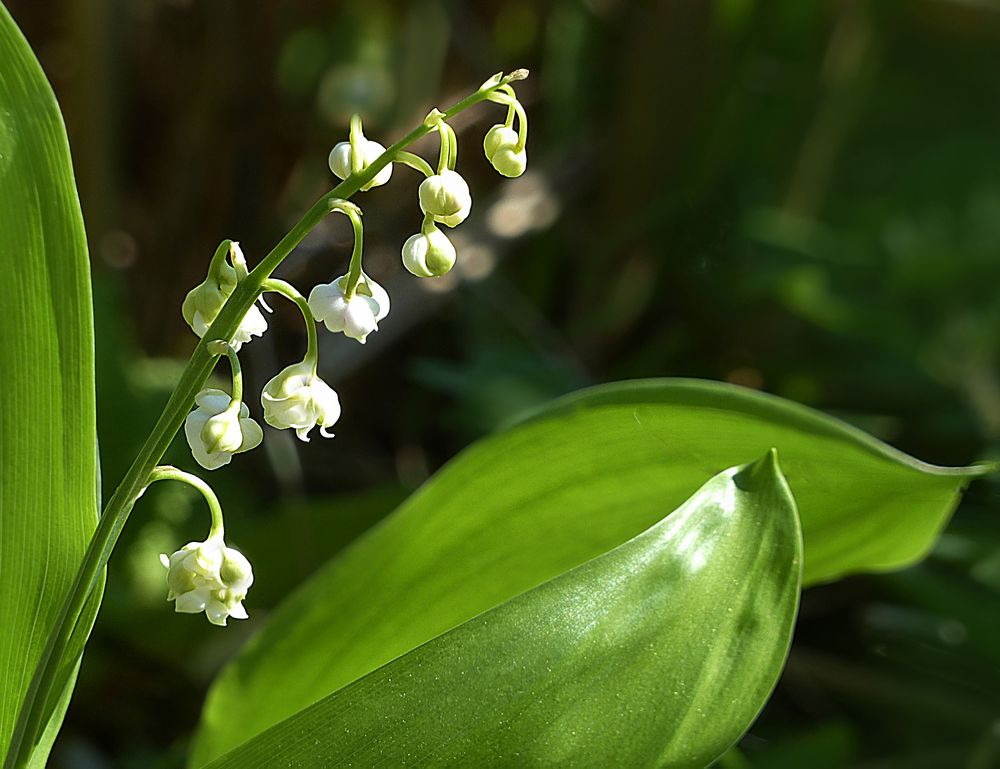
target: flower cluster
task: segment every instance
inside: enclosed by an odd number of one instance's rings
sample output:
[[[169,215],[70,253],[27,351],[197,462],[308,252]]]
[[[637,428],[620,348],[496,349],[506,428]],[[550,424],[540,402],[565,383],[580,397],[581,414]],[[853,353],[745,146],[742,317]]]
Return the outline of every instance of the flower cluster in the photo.
[[[505,77],[498,74],[450,112],[431,111],[416,134],[438,133],[440,147],[436,166],[396,145],[388,149],[364,136],[360,115],[352,117],[348,140],[337,143],[328,156],[330,171],[362,193],[389,182],[396,162],[418,170],[425,176],[418,189],[418,203],[424,217],[419,231],[402,245],[402,263],[411,274],[423,278],[446,275],[457,261],[456,249],[440,227],[455,228],[468,218],[473,204],[469,186],[457,170],[458,138],[448,119],[470,103],[489,100],[507,107],[506,121],[489,129],[484,140],[485,156],[497,171],[508,178],[522,175],[526,166],[527,117],[510,83],[527,75],[520,70]],[[292,429],[303,442],[317,426],[322,437],[334,437],[330,430],[342,415],[338,394],[318,376],[317,322],[363,344],[390,312],[389,294],[363,270],[363,229],[361,208],[345,199],[329,198],[329,211],[347,215],[353,228],[354,246],[346,273],[312,288],[306,300],[290,283],[266,278],[254,284],[263,308],[262,292],[279,293],[296,304],[306,322],[308,345],[303,359],[283,369],[264,386],[261,398],[264,422],[277,429]],[[228,356],[232,373],[232,395],[213,387],[199,392],[183,428],[195,461],[209,471],[230,463],[233,456],[261,445],[263,431],[244,401],[242,376],[237,351],[267,330],[267,320],[254,303],[226,341],[208,334],[232,295],[251,274],[239,244],[226,239],[215,251],[205,280],[187,294],[182,306],[183,317],[199,337],[210,337],[204,348],[211,356]],[[218,518],[207,541],[189,544],[163,560],[168,569],[169,598],[180,612],[205,612],[212,623],[224,625],[227,617],[246,618],[242,602],[253,576],[247,559],[223,543],[219,505],[193,476],[169,469],[163,474],[200,486]]]

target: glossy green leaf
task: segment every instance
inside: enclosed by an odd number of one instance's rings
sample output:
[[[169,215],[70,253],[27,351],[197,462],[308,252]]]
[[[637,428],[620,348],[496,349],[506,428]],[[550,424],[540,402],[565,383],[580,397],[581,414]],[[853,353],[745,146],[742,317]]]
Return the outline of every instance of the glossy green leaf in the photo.
[[[801,586],[801,537],[795,505],[771,451],[760,461],[716,475],[678,510],[636,538],[446,633],[308,708],[212,764],[213,769],[356,766],[622,766],[705,767],[739,738],[759,712],[776,682],[788,650]]]
[[[0,270],[7,280],[0,319],[0,505],[0,756],[6,756],[18,711],[44,643],[97,520],[97,474],[92,313],[87,246],[64,127],[55,98],[31,50],[5,8],[0,5],[0,202]],[[63,697],[50,705],[56,714],[32,759],[32,766],[43,766],[75,677],[76,662],[63,670]],[[80,649],[96,608],[96,597],[82,621],[76,649]]]
[[[664,510],[677,506],[707,478],[737,460],[747,461],[776,445],[801,512],[806,544],[805,581],[825,581],[848,572],[899,567],[923,555],[948,517],[962,485],[981,469],[946,470],[925,465],[830,417],[786,401],[729,385],[687,380],[650,380],[597,387],[560,400],[512,429],[477,443],[450,463],[383,524],[335,559],[277,611],[266,628],[218,679],[207,703],[192,759],[198,766],[309,704],[473,616],[609,550],[656,523]]]

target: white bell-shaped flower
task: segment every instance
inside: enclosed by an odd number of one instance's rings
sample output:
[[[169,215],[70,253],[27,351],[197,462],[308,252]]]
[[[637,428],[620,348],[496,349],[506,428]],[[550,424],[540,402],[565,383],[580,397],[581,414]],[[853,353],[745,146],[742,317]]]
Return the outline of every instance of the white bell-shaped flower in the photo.
[[[436,220],[450,227],[457,226],[467,217],[471,209],[472,201],[468,185],[456,171],[446,170],[426,178],[419,186],[418,193],[420,207],[424,213],[434,216]]]
[[[230,409],[232,398],[221,390],[209,388],[199,392],[195,399],[196,409],[189,414],[185,422],[185,435],[195,460],[205,469],[214,470],[231,462],[233,454],[248,451],[260,444],[263,438],[263,432],[259,424],[249,416],[249,410],[245,403],[241,403],[237,414],[236,409]]]
[[[406,240],[402,248],[402,260],[404,265],[409,272],[418,277],[436,277],[444,275],[450,271],[456,262],[456,250],[447,236],[435,227],[431,227],[427,233],[417,233]]]
[[[228,298],[236,288],[237,282],[236,271],[227,263],[223,262],[216,270],[210,272],[206,279],[187,294],[182,304],[182,314],[185,320],[198,336],[202,338]]]
[[[342,180],[348,178],[352,173],[353,164],[352,162],[353,154],[350,142],[344,141],[334,146],[329,155],[329,167],[334,174]],[[385,152],[385,147],[377,142],[362,138],[358,143],[362,154],[361,170],[365,169]],[[392,162],[383,167],[372,180],[361,188],[361,191],[366,191],[374,187],[383,185],[389,181],[392,173]]]
[[[224,260],[215,269],[210,272],[206,279],[187,294],[182,305],[182,314],[185,320],[200,339],[204,336],[235,289],[238,282],[238,272]],[[267,321],[257,306],[253,305],[245,315],[233,336],[232,347],[237,351],[255,336],[260,336],[267,330]],[[231,243],[233,256],[244,267],[243,274],[246,274],[244,258],[238,243]]]
[[[344,275],[327,284],[321,284],[314,287],[309,295],[308,304],[316,320],[324,323],[329,330],[334,333],[342,332],[347,336],[365,344],[367,335],[378,328],[378,324],[389,312],[389,298],[387,292],[363,273],[353,294],[348,300],[343,289],[347,284],[348,275]]]
[[[211,624],[225,626],[228,618],[247,619],[248,615],[242,603],[253,580],[252,568],[245,556],[236,550],[226,546],[222,536],[213,536],[202,542],[191,542],[169,556],[161,554],[160,561],[167,569],[168,601],[175,601],[175,610],[180,613],[199,613],[204,611]]]
[[[486,157],[497,171],[504,176],[512,178],[521,176],[525,171],[527,162],[526,149],[517,150],[519,138],[517,131],[502,124],[496,124],[488,131],[484,139],[484,148]]]
[[[262,336],[267,329],[268,325],[265,317],[256,304],[251,306],[245,315],[233,335],[232,346],[235,351],[239,351],[243,344],[250,342],[253,336]]]
[[[265,385],[262,396],[265,422],[278,429],[294,428],[297,436],[301,441],[309,441],[308,434],[318,424],[322,437],[334,437],[326,430],[335,424],[342,411],[337,393],[315,374],[312,365],[306,361],[286,367]]]

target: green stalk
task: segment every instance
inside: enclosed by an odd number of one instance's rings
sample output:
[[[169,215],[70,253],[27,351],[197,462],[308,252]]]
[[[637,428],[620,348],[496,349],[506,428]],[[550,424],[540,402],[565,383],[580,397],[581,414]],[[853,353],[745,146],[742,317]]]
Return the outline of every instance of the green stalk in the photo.
[[[316,321],[306,299],[290,284],[284,281],[276,279],[270,279],[264,282],[263,290],[280,294],[296,304],[301,313],[306,327],[307,337],[307,350],[304,358],[304,362],[310,363],[313,377],[317,376],[318,360],[318,342],[316,326]]]
[[[207,539],[224,536],[224,524],[221,506],[217,497],[209,485],[199,477],[168,465],[163,465],[155,468],[150,475],[149,483],[164,480],[176,480],[190,485],[202,494],[209,508],[212,523]]]
[[[356,193],[411,144],[431,131],[433,126],[421,124],[391,146],[361,173],[353,174],[319,199],[236,288],[204,336],[197,345],[159,419],[121,482],[106,504],[68,595],[64,601],[39,660],[20,710],[3,769],[24,769],[51,713],[46,706],[56,694],[54,689],[65,654],[87,600],[97,583],[136,501],[150,481],[152,473],[183,423],[197,394],[201,390],[218,360],[207,350],[210,342],[221,339],[230,340],[247,312],[259,296],[271,274],[316,225],[331,211],[331,205]],[[505,77],[495,87],[474,91],[444,112],[445,120],[484,100],[512,79],[523,79],[523,71],[517,71]]]
[[[434,176],[434,171],[428,162],[419,156],[409,152],[403,151],[398,153],[396,162],[406,165],[418,171],[426,177]]]
[[[363,235],[363,227],[358,209],[344,211],[349,217],[352,224],[354,239],[354,243],[350,260],[346,283],[344,289],[344,296],[348,301],[352,298],[356,289],[362,273]]]
[[[207,348],[210,354],[216,356],[226,355],[230,361],[232,376],[231,401],[237,404],[242,403],[243,397],[243,381],[241,365],[235,350],[229,343],[221,340],[216,340],[207,344]],[[239,410],[239,405],[236,405],[237,411]]]

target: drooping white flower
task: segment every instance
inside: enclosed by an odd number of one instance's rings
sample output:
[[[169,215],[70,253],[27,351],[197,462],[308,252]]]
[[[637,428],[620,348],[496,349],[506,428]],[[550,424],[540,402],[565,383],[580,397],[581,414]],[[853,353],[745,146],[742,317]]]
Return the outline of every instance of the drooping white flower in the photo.
[[[205,280],[188,293],[182,305],[182,316],[198,337],[202,338],[215,320],[222,308],[237,286],[239,275],[236,269],[224,260],[212,268]],[[237,351],[254,336],[260,336],[267,330],[267,321],[255,304],[247,312],[233,335],[232,346]],[[242,275],[246,275],[246,263],[238,243],[232,242],[230,246],[230,257],[242,267]]]
[[[242,345],[251,341],[252,337],[257,336],[262,336],[268,327],[267,321],[260,309],[254,304],[250,308],[245,315],[233,335],[232,346],[235,351],[239,351]]]
[[[472,201],[468,185],[456,171],[445,170],[440,173],[426,178],[420,185],[418,191],[419,202],[423,213],[433,215],[436,220],[450,227],[457,226],[467,217],[471,209]]]
[[[230,463],[233,454],[248,451],[260,444],[263,438],[263,432],[259,424],[249,416],[249,410],[245,403],[241,403],[238,412],[230,408],[232,400],[228,394],[218,389],[208,388],[198,393],[195,399],[197,408],[189,414],[185,422],[185,434],[195,460],[205,469],[213,470]]]
[[[389,298],[387,292],[378,284],[362,273],[355,291],[349,299],[345,295],[348,276],[344,275],[329,283],[314,286],[307,301],[316,321],[324,322],[329,331],[336,333],[341,332],[364,345],[367,335],[378,328],[378,323],[389,313]]]
[[[517,131],[502,124],[496,124],[488,131],[484,139],[484,149],[486,157],[497,171],[504,176],[512,178],[521,176],[525,171],[527,162],[526,149],[517,150],[519,138]]]
[[[441,276],[449,272],[455,264],[456,258],[456,251],[453,245],[446,235],[435,227],[431,227],[426,233],[417,233],[406,240],[402,248],[402,261],[407,270],[417,277],[434,277]]]
[[[211,624],[225,626],[228,618],[247,619],[248,615],[242,603],[253,580],[252,568],[246,557],[236,550],[226,546],[222,536],[213,536],[202,542],[191,542],[169,556],[161,554],[160,561],[167,569],[168,601],[175,601],[175,610],[180,613],[199,613],[204,611]]]
[[[294,428],[297,436],[301,441],[309,441],[308,434],[318,424],[322,437],[333,437],[332,433],[327,433],[327,428],[332,427],[340,417],[341,407],[337,393],[315,374],[312,365],[306,361],[286,367],[265,385],[262,396],[265,422],[278,429]]]
[[[198,336],[202,337],[217,316],[222,307],[237,285],[236,271],[226,262],[222,262],[217,269],[211,271],[203,282],[188,292],[182,304],[182,314],[185,320]]]
[[[329,167],[334,174],[342,180],[348,178],[352,173],[352,150],[350,142],[344,141],[335,145],[329,156]],[[377,142],[362,138],[359,142],[362,156],[361,170],[365,169],[375,161],[385,151],[385,147]],[[361,188],[361,191],[366,191],[374,187],[383,185],[389,181],[392,173],[392,162],[383,167],[372,180]]]

